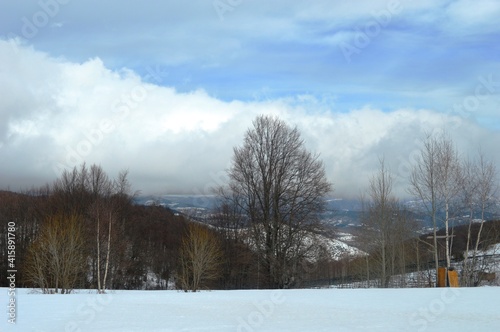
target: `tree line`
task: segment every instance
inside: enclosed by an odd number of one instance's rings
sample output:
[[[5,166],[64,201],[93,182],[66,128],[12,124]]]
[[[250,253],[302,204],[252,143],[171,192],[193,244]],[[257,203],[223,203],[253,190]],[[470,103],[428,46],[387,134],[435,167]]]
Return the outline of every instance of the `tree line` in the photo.
[[[98,165],[82,165],[64,173],[52,184],[22,193],[0,192],[1,241],[5,242],[8,225],[16,224],[16,263],[19,268],[20,286],[41,288],[46,293],[67,293],[76,288],[90,288],[102,293],[109,289],[164,289],[173,285],[181,289],[194,291],[206,288],[234,289],[251,288],[284,288],[309,286],[320,280],[357,279],[383,287],[394,286],[394,277],[400,275],[400,286],[409,286],[403,276],[414,270],[429,271],[428,261],[434,261],[434,268],[438,267],[444,256],[446,268],[451,268],[453,258],[461,258],[462,286],[475,285],[481,272],[478,266],[485,263],[478,255],[491,241],[489,234],[484,234],[486,212],[495,201],[497,179],[495,166],[482,154],[475,160],[467,160],[458,154],[451,140],[445,136],[429,136],[425,140],[410,177],[408,190],[424,208],[433,225],[430,237],[419,234],[419,221],[392,193],[394,178],[381,157],[379,171],[369,179],[362,216],[362,225],[356,233],[357,245],[367,255],[334,259],[326,239],[331,235],[320,218],[326,208],[325,199],[333,190],[319,155],[308,151],[298,129],[275,117],[258,116],[247,131],[242,145],[235,147],[226,185],[213,189],[219,199],[208,219],[201,222],[159,206],[136,206],[127,171],[122,171],[114,180]],[[469,223],[465,237],[454,234],[453,217],[468,213]],[[0,250],[3,275],[7,270],[7,246],[2,243]],[[458,242],[465,246],[460,257]],[[2,275],[1,282],[4,287],[7,279]]]
[[[424,139],[410,175],[408,193],[415,199],[424,215],[432,221],[431,234],[421,234],[422,222],[417,219],[414,211],[410,211],[393,193],[394,177],[387,168],[384,159],[381,157],[379,171],[370,178],[366,196],[362,198],[364,204],[361,229],[357,230],[358,246],[368,253],[363,259],[357,258],[348,264],[357,281],[366,280],[366,284],[381,287],[405,287],[411,284],[433,286],[436,282],[436,272],[440,266],[450,270],[459,270],[460,282],[461,286],[477,286],[481,281],[482,276],[489,271],[493,259],[484,257],[480,250],[484,250],[500,242],[499,223],[488,223],[489,232],[483,232],[486,220],[486,212],[498,210],[498,179],[495,165],[481,151],[474,159],[460,154],[450,138],[445,132],[438,135],[429,135]],[[465,225],[454,225],[457,218],[466,221]],[[418,280],[409,280],[409,273],[416,274]]]
[[[2,236],[6,231],[5,226],[7,222],[14,222],[16,226],[16,262],[19,267],[18,274],[21,286],[41,288],[45,292],[67,293],[74,288],[93,288],[100,292],[113,288],[134,289],[143,287],[148,271],[167,280],[177,265],[172,256],[176,256],[180,240],[172,234],[182,234],[186,223],[185,218],[175,216],[167,210],[155,207],[134,206],[126,172],[120,173],[117,179],[110,179],[101,166],[93,165],[88,167],[84,164],[69,172],[65,172],[51,185],[21,193],[1,192],[0,218],[2,222]],[[2,258],[2,265],[7,261]],[[2,257],[6,254],[2,249]],[[6,268],[0,273],[5,273]]]

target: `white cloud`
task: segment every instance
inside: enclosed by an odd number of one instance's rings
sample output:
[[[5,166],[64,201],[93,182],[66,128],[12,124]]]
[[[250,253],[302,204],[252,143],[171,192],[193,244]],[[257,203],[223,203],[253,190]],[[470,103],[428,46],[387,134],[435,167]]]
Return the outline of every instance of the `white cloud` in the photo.
[[[500,14],[500,2],[493,0],[461,0],[457,1],[451,2],[446,11],[449,18],[447,22],[450,30],[454,31],[459,30],[463,33],[487,32],[498,31],[498,26],[497,21]]]
[[[371,106],[344,112],[337,112],[330,100],[324,101],[310,95],[250,102],[236,101],[228,102],[217,99],[202,90],[181,93],[174,88],[144,82],[139,76],[128,70],[114,71],[107,68],[99,58],[77,63],[50,57],[31,48],[19,45],[15,48],[8,42],[0,41],[0,89],[6,92],[0,102],[0,157],[0,188],[10,185],[13,190],[53,181],[58,175],[58,170],[75,166],[83,161],[100,164],[113,175],[122,169],[129,169],[134,188],[144,192],[207,193],[211,184],[220,184],[231,159],[233,146],[242,144],[244,134],[257,114],[274,114],[299,128],[309,148],[320,153],[338,195],[355,195],[367,185],[368,177],[377,169],[379,156],[385,155],[393,171],[404,178],[404,169],[424,132],[444,128],[450,129],[462,151],[475,150],[480,143],[484,150],[499,161],[494,142],[500,141],[499,133],[489,131],[466,119],[449,117],[431,110],[400,109],[387,113]],[[404,180],[397,191],[404,193]]]

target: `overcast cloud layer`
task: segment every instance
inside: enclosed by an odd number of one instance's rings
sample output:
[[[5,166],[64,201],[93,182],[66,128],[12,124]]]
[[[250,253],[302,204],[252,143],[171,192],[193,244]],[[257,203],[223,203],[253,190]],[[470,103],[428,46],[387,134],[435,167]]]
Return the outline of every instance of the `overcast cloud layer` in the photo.
[[[359,1],[355,3],[342,1],[219,1],[98,1],[43,0],[30,4],[8,1],[0,5],[0,188],[23,189],[53,181],[63,171],[84,162],[101,164],[112,176],[128,168],[134,189],[147,193],[208,194],[210,187],[224,182],[234,146],[241,144],[245,132],[257,114],[273,114],[299,128],[309,149],[320,153],[337,196],[356,196],[366,188],[370,176],[377,170],[379,157],[384,156],[398,180],[397,192],[403,195],[409,168],[425,134],[445,130],[450,133],[462,155],[473,155],[479,148],[500,167],[498,148],[500,141],[500,2],[494,0],[426,1]]]

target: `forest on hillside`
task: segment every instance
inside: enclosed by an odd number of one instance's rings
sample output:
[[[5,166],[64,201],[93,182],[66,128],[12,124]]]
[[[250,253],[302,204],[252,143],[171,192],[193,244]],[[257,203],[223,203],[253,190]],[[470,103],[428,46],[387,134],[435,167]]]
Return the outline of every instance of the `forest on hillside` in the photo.
[[[432,224],[429,234],[422,234],[418,219],[392,193],[393,178],[381,157],[379,171],[370,178],[361,215],[361,225],[353,236],[359,252],[353,254],[333,245],[337,235],[322,223],[321,216],[325,209],[325,196],[335,188],[326,178],[323,164],[318,155],[307,151],[298,131],[277,118],[260,116],[246,134],[243,144],[235,148],[227,185],[214,189],[218,199],[208,218],[202,221],[161,206],[134,204],[134,193],[125,170],[112,179],[101,166],[84,164],[64,172],[51,184],[20,193],[0,191],[0,226],[1,286],[8,286],[7,273],[15,270],[17,286],[39,288],[45,293],[68,293],[77,288],[94,289],[101,293],[111,289],[160,289],[175,288],[194,291],[208,289],[290,288],[362,283],[366,286],[387,287],[432,287],[436,281],[432,271],[441,266],[459,270],[462,286],[478,286],[485,277],[491,278],[490,263],[497,259],[497,252],[485,257],[484,252],[500,242],[500,221],[485,221],[485,214],[498,203],[496,168],[481,155],[476,161],[462,160],[447,136],[427,137],[410,177],[410,191],[425,209]],[[465,216],[467,223],[459,227],[454,226],[454,216]]]

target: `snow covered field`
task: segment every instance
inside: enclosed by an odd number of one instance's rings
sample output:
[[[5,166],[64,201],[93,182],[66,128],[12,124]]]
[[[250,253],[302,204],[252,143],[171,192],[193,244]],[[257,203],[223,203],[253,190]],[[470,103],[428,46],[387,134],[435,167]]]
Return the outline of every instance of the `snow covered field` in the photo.
[[[0,324],[0,331],[245,331],[254,331],[500,331],[500,287],[482,287],[478,288],[434,289],[347,289],[269,290],[209,291],[197,293],[186,293],[175,291],[117,291],[104,295],[98,295],[89,291],[80,291],[76,294],[66,295],[50,295],[34,294],[32,290],[18,289],[16,295],[16,325],[8,324],[8,288],[0,289],[5,314]]]

